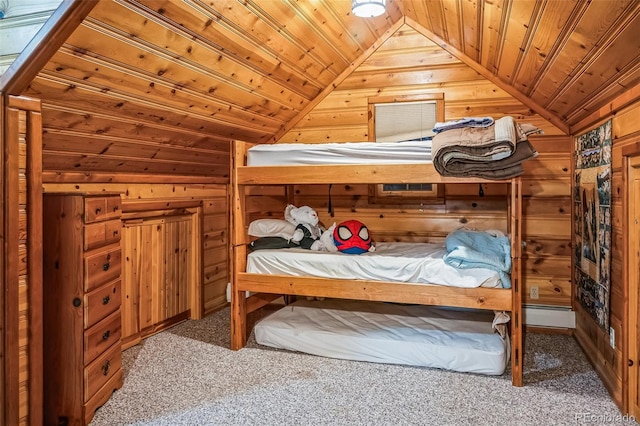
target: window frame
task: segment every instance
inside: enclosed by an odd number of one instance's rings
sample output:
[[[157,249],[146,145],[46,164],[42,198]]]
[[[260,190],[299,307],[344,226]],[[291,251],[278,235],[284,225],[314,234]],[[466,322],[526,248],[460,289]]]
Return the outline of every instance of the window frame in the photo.
[[[444,187],[440,184],[432,184],[432,190],[428,191],[396,190],[384,190],[384,184],[377,184],[375,185],[369,185],[369,202],[373,204],[444,204]],[[430,93],[428,94],[402,95],[394,96],[377,96],[368,98],[368,133],[370,142],[376,142],[375,121],[375,108],[377,104],[381,104],[407,102],[435,102],[436,106],[436,121],[443,122],[445,115],[444,93]]]

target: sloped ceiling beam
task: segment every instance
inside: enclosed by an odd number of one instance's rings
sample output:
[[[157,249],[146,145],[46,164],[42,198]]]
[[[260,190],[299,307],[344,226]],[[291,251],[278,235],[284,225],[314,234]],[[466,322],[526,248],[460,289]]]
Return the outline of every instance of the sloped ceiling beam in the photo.
[[[561,119],[548,111],[542,106],[533,101],[513,87],[498,78],[481,65],[462,52],[452,46],[411,18],[405,17],[406,23],[415,30],[423,35],[460,60],[479,74],[515,98],[568,135],[570,134],[569,126]]]
[[[98,2],[85,0],[64,0],[61,4],[11,65],[0,78],[0,92],[11,95],[20,95],[63,44],[70,35],[82,22]]]
[[[321,92],[312,100],[294,117],[285,124],[274,136],[268,143],[275,143],[296,125],[323,100],[341,83],[382,45],[390,37],[404,24],[404,19],[400,18],[387,30],[383,34],[375,43],[367,49],[341,73]]]

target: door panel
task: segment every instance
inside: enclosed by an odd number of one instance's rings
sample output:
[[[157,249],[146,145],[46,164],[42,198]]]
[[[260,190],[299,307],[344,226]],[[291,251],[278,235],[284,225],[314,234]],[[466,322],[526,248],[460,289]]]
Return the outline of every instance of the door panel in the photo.
[[[190,283],[198,281],[193,278],[196,273],[193,259],[194,235],[191,214],[177,216],[124,221],[122,248],[123,252],[122,279],[123,300],[122,305],[122,339],[127,342],[136,336],[141,338],[155,330],[157,325],[189,310]]]
[[[636,418],[640,418],[640,365],[640,329],[638,325],[640,314],[639,294],[640,290],[640,158],[636,157],[629,168],[629,214],[628,219],[629,239],[628,243],[629,251],[628,265],[629,287],[629,356],[632,363],[629,367],[629,413]]]

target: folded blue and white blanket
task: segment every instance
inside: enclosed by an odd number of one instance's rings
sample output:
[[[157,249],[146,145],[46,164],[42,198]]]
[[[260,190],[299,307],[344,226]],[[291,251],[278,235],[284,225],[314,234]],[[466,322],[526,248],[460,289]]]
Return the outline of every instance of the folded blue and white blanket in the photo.
[[[452,232],[446,237],[445,244],[448,253],[444,256],[445,263],[457,268],[467,269],[474,268],[485,268],[497,271],[501,279],[503,288],[511,288],[510,272],[511,270],[511,248],[509,238],[505,236],[498,235],[494,235],[488,232],[465,230],[460,229]]]
[[[434,133],[439,133],[448,130],[466,127],[488,127],[494,124],[494,119],[491,117],[466,117],[461,119],[444,122],[437,122],[434,127],[433,130]]]

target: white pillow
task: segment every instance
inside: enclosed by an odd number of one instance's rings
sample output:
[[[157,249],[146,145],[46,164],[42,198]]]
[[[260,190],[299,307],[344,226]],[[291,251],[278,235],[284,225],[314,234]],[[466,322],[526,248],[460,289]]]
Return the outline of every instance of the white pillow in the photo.
[[[276,236],[284,238],[288,240],[291,239],[297,226],[283,219],[259,219],[251,222],[248,231],[249,235],[256,237],[265,237]]]

